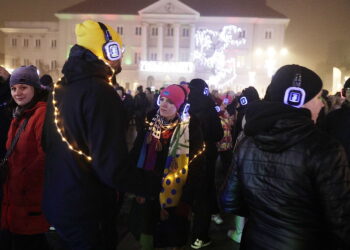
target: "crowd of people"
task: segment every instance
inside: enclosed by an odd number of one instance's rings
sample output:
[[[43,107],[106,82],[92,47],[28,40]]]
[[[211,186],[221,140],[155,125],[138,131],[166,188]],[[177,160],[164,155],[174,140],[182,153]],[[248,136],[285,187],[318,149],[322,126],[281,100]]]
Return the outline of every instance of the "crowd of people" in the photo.
[[[76,25],[75,32],[77,42],[71,49],[62,71],[63,76],[56,84],[48,74],[40,77],[35,66],[21,66],[10,73],[0,66],[0,157],[1,203],[0,248],[6,250],[42,250],[53,249],[47,237],[49,230],[57,235],[62,249],[83,250],[116,250],[118,214],[126,196],[132,199],[128,229],[143,250],[164,249],[181,250],[189,244],[192,249],[201,249],[212,244],[209,233],[211,222],[223,223],[221,215],[227,213],[235,215],[235,227],[228,231],[228,236],[239,244],[242,250],[350,250],[350,132],[350,80],[346,81],[340,93],[329,97],[320,77],[310,69],[297,65],[285,65],[276,72],[262,98],[252,85],[240,92],[211,90],[203,79],[195,78],[188,82],[174,83],[155,91],[139,86],[134,96],[115,82],[122,69],[123,49],[122,38],[110,25],[88,20]],[[138,133],[129,151],[126,136],[131,128]],[[225,180],[221,185],[216,185],[217,166]],[[114,88],[109,85],[110,79],[114,79]]]

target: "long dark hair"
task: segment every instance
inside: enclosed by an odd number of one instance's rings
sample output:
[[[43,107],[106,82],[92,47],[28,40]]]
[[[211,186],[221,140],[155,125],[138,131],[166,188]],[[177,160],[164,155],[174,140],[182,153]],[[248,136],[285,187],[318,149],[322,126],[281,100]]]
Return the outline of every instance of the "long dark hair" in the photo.
[[[23,116],[26,110],[33,108],[39,101],[45,101],[45,91],[44,91],[41,89],[34,87],[34,95],[31,101],[25,105],[23,106],[18,106],[17,104],[12,97],[8,105],[12,112],[14,117],[18,118],[16,119],[21,119]]]

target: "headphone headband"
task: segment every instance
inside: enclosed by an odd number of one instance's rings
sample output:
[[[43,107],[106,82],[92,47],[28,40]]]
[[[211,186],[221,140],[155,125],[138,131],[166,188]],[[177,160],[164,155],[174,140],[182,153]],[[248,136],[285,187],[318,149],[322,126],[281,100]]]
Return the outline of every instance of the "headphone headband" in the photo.
[[[108,30],[107,26],[104,24],[100,22],[98,22],[98,23],[100,27],[104,33],[104,35],[106,42],[108,42],[112,40],[112,36],[111,36],[109,31]]]

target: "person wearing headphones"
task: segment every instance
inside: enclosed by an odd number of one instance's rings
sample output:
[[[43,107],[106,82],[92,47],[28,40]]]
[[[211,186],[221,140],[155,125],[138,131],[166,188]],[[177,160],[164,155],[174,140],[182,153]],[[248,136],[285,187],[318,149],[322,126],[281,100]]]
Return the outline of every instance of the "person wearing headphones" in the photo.
[[[313,250],[350,249],[350,171],[344,150],[340,143],[318,129],[315,124],[319,113],[323,105],[321,98],[323,83],[319,76],[308,68],[297,65],[285,65],[276,72],[267,90],[263,101],[256,101],[248,105],[244,130],[245,137],[241,139],[235,151],[230,173],[226,181],[221,198],[221,205],[225,212],[241,215],[247,218],[241,240],[240,249],[249,250]]]
[[[132,231],[139,240],[144,250],[170,247],[175,250],[185,246],[189,232],[191,206],[196,199],[202,185],[201,181],[202,177],[203,155],[205,147],[199,123],[195,116],[188,114],[189,105],[187,99],[189,90],[187,86],[173,84],[162,90],[159,97],[159,109],[149,113],[146,124],[146,129],[136,137],[134,147],[130,154],[133,166],[155,173],[159,176],[159,181],[162,185],[158,199],[145,201],[137,197],[134,203],[134,212],[130,215],[137,220],[136,228]],[[139,232],[135,232],[138,228]]]
[[[116,191],[125,192],[135,192],[139,195],[152,197],[158,193],[160,188],[159,179],[143,170],[131,172],[127,160],[127,150],[124,126],[125,112],[120,98],[109,82],[113,72],[120,73],[123,54],[123,45],[121,37],[110,25],[88,20],[76,25],[75,31],[77,42],[70,51],[69,57],[63,67],[62,72],[64,76],[59,84],[55,84],[48,106],[43,137],[43,144],[46,155],[46,165],[43,210],[47,219],[70,249],[77,250],[99,249],[108,250],[115,249],[116,243],[115,223],[116,211]],[[139,183],[143,183],[142,189],[138,188]]]

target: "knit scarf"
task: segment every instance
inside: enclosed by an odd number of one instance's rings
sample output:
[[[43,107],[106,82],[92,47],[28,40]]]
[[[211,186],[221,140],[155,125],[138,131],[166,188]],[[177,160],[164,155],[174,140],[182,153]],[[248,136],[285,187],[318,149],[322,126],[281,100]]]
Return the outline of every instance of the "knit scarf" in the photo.
[[[148,170],[153,170],[156,162],[157,151],[159,151],[159,143],[162,146],[160,141],[162,133],[167,130],[174,129],[170,140],[168,153],[163,172],[162,187],[161,192],[159,197],[161,206],[164,208],[177,206],[181,198],[183,186],[187,182],[189,158],[189,126],[190,118],[188,115],[182,122],[179,117],[177,120],[170,123],[165,123],[161,116],[158,113],[149,124],[149,130],[145,138],[138,161],[137,166],[138,168],[142,168]]]

